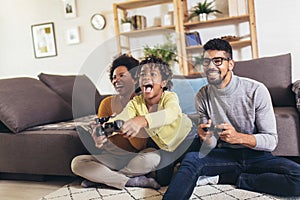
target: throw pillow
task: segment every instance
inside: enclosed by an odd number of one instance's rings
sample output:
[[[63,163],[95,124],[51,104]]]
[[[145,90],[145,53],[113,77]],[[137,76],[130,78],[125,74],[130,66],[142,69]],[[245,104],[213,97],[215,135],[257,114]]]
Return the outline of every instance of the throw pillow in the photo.
[[[172,79],[173,85],[172,91],[176,93],[178,97],[180,106],[181,108],[183,113],[188,114],[192,114],[196,113],[195,103],[194,102],[194,98],[199,89],[208,83],[206,78],[193,78],[183,77],[183,76],[179,78],[174,78]]]
[[[71,108],[63,99],[37,79],[29,78],[13,78],[9,79],[4,79],[0,80],[0,119],[13,133],[17,133],[26,129],[27,128],[43,124],[50,123],[72,119],[72,112]]]
[[[91,80],[85,75],[58,75],[41,73],[38,76],[40,80],[64,99],[71,106],[73,110],[73,114],[74,118],[85,116],[85,115],[96,114],[98,110],[98,107],[102,98],[100,94],[95,86]]]

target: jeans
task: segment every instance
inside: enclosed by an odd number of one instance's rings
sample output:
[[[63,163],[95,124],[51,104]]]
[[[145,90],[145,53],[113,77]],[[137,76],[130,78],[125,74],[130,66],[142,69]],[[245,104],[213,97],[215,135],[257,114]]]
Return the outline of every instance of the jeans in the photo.
[[[156,171],[156,180],[161,186],[165,186],[169,185],[174,174],[174,169],[176,164],[180,162],[182,160],[186,153],[199,150],[201,145],[199,136],[193,139],[188,139],[183,142],[174,152],[169,152],[161,150],[160,151],[161,161]]]
[[[159,147],[151,140],[148,140],[147,148],[148,147],[153,147],[157,149],[159,149],[160,154],[161,160],[158,166],[157,167],[155,180],[162,186],[164,186],[169,185],[174,174],[174,168],[176,164],[182,160],[187,152],[198,151],[200,150],[201,144],[199,136],[197,135],[197,131],[196,126],[194,123],[193,126],[190,132],[183,142],[172,152],[165,151],[161,149],[157,148]]]
[[[191,152],[186,155],[181,164],[179,169],[170,184],[163,198],[165,200],[172,200],[176,199],[181,200],[188,200],[192,194],[198,177],[203,175],[212,176],[226,174],[231,174],[237,179],[235,181],[237,188],[276,195],[283,196],[300,196],[300,165],[293,161],[280,157],[275,157],[269,152],[259,151],[247,149],[215,148],[205,156],[199,152]]]

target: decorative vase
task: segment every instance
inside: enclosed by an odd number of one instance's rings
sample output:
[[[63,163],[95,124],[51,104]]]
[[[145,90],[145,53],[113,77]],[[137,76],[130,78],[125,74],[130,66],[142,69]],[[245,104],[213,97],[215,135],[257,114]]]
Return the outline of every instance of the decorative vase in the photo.
[[[202,21],[207,21],[208,17],[208,14],[206,13],[203,13],[199,14],[199,20]]]
[[[131,31],[131,23],[122,23],[122,30],[123,32],[127,32]]]
[[[173,12],[169,12],[169,13],[164,15],[162,21],[163,22],[162,25],[165,26],[169,26],[173,25],[173,20],[174,16],[173,18]]]

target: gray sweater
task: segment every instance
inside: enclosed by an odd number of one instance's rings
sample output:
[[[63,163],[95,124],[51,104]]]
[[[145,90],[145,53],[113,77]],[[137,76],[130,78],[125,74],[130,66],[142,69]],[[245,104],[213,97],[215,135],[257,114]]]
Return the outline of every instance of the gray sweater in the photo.
[[[232,78],[229,84],[224,89],[219,89],[214,86],[209,84],[201,88],[195,96],[195,103],[197,112],[200,116],[199,123],[207,123],[208,118],[212,120],[213,125],[217,125],[225,122],[230,124],[239,132],[247,134],[254,134],[256,141],[256,146],[252,149],[266,151],[273,151],[277,145],[278,141],[275,116],[269,92],[265,86],[261,83],[251,79],[236,76],[233,74]],[[219,141],[219,147],[244,148],[245,146],[229,144],[223,141]],[[209,148],[214,148],[217,144],[218,137],[216,133],[213,137],[213,142]]]

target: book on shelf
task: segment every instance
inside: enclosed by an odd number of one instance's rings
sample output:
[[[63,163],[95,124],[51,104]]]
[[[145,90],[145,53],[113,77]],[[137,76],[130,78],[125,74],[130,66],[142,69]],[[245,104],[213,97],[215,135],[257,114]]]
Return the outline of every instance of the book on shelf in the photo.
[[[202,43],[199,32],[197,31],[193,31],[195,32],[191,32],[185,33],[186,39],[186,45],[189,46],[197,46],[202,45]]]

